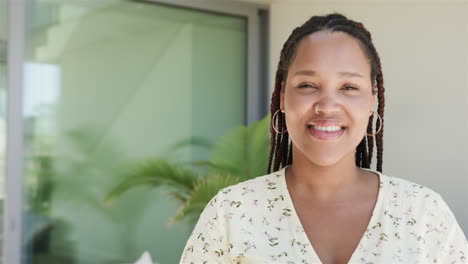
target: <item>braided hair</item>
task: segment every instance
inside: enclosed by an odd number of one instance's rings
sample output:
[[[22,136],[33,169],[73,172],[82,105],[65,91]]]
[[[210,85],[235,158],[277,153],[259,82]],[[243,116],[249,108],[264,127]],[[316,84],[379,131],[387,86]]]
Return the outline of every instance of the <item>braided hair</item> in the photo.
[[[279,112],[276,122],[273,118],[276,111],[280,110],[280,96],[282,85],[286,81],[288,70],[296,51],[298,43],[305,37],[315,32],[327,30],[333,32],[343,32],[353,37],[358,40],[365,53],[370,63],[371,69],[371,80],[378,89],[372,91],[374,95],[377,93],[378,104],[377,111],[381,118],[376,124],[376,130],[381,126],[380,132],[373,136],[368,134],[373,134],[373,115],[370,115],[367,130],[367,134],[356,148],[355,156],[356,166],[364,168],[370,168],[373,152],[375,136],[377,152],[377,171],[382,172],[383,140],[383,122],[385,101],[384,94],[383,75],[379,56],[372,42],[371,35],[364,27],[362,23],[353,21],[338,13],[335,13],[324,16],[314,16],[301,26],[294,29],[282,48],[278,65],[275,77],[275,86],[272,96],[270,109],[272,118],[271,125],[274,121],[276,126],[279,131],[286,131],[285,116]],[[270,173],[292,163],[292,145],[289,141],[288,133],[276,133],[272,126],[270,126],[270,151],[267,172]]]

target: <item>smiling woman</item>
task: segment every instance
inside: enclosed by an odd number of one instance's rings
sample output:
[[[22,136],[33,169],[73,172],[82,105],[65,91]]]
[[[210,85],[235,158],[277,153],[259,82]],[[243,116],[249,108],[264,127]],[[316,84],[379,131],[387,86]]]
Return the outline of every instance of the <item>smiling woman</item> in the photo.
[[[282,49],[277,71],[271,106],[271,146],[268,169],[269,174],[222,189],[205,208],[184,250],[180,263],[325,263],[330,264],[353,263],[467,263],[468,243],[454,215],[439,194],[428,188],[406,180],[383,174],[383,123],[384,95],[383,76],[379,57],[371,39],[371,35],[362,25],[339,14],[331,14],[326,16],[315,16],[292,32]],[[375,141],[377,149],[377,170],[370,169]],[[378,123],[373,127],[374,115]]]
[[[304,37],[297,46],[297,53],[287,71],[288,75],[282,86],[280,96],[280,108],[284,109],[286,122],[292,142],[294,141],[293,156],[298,156],[304,155],[315,164],[326,166],[336,163],[346,155],[353,159],[356,146],[363,140],[363,133],[367,126],[375,101],[370,64],[357,39],[343,32],[321,31]]]

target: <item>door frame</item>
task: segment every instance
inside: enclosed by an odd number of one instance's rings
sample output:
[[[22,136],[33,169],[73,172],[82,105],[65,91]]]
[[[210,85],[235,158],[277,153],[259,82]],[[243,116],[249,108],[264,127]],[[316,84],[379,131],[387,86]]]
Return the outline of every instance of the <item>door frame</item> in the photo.
[[[23,69],[25,53],[27,12],[26,0],[9,0],[7,10],[7,28],[8,32],[7,37],[7,74],[6,119],[6,135],[5,186],[5,194],[3,218],[2,250],[3,256],[3,263],[21,264],[22,237],[22,216],[23,194],[22,190],[23,184],[23,158],[24,140],[23,107]]]

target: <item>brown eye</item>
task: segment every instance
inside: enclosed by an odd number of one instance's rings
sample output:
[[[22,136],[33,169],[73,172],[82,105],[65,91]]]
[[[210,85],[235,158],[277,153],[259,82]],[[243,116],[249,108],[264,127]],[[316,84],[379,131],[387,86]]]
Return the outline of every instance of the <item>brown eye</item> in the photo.
[[[316,88],[312,85],[307,83],[302,84],[298,85],[298,88]]]
[[[344,90],[359,90],[359,89],[353,86],[347,85],[342,88]]]

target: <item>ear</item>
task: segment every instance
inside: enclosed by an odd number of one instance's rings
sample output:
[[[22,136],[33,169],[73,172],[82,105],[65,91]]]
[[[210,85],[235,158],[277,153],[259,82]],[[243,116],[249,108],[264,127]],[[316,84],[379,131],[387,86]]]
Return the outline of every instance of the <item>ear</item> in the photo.
[[[285,93],[284,81],[281,82],[280,98],[280,109],[284,109],[282,110],[286,109],[284,107],[284,91]]]

